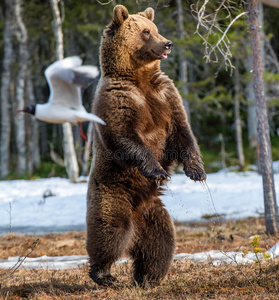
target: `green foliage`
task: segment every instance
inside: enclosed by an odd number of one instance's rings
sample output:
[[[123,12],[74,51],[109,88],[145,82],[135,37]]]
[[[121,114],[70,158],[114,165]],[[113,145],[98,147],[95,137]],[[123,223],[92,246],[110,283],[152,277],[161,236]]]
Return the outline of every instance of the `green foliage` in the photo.
[[[263,257],[264,259],[268,259],[272,257],[271,256],[269,253],[265,252],[264,254],[263,252]]]
[[[254,236],[252,241],[251,244],[254,249],[259,247],[259,235],[255,235],[257,236]]]
[[[222,216],[219,214],[204,214],[203,216],[202,214],[202,219],[209,220],[211,220],[215,218],[219,218]]]
[[[260,243],[260,239],[259,235],[255,235],[252,240],[251,245],[253,250],[252,250],[256,257],[255,262],[255,263],[259,264],[259,275],[262,271],[262,267],[260,259],[263,258],[263,259],[267,259],[271,258],[271,255],[269,253],[265,252],[259,247]],[[243,251],[244,255],[245,255],[249,253],[248,250],[245,250]],[[262,254],[262,256],[261,257],[257,254]]]
[[[103,30],[112,18],[113,7],[117,4],[124,4],[132,14],[145,9],[149,6],[155,8],[155,21],[161,34],[174,43],[174,48],[168,59],[161,63],[162,68],[174,81],[180,89],[179,74],[178,49],[182,49],[188,64],[188,95],[182,95],[190,103],[191,125],[200,145],[207,172],[216,171],[221,167],[221,159],[219,133],[223,135],[225,144],[226,162],[228,166],[238,163],[235,142],[234,109],[234,79],[221,67],[222,61],[217,64],[206,64],[204,58],[204,45],[202,39],[195,33],[197,22],[191,14],[190,5],[198,1],[183,1],[184,31],[184,39],[178,39],[176,1],[170,0],[140,0],[136,1],[122,0],[116,0],[106,5],[102,5],[97,1],[85,0],[87,1],[64,0],[63,28],[65,56],[74,55],[80,55],[85,63],[99,65],[99,46]],[[53,18],[49,1],[35,0],[31,1],[23,1],[23,14],[28,33],[30,64],[36,99],[41,103],[48,99],[49,91],[43,73],[47,66],[55,60],[55,43],[52,26]],[[233,63],[237,57],[240,63],[241,99],[241,114],[245,160],[248,166],[255,163],[255,149],[249,148],[247,126],[247,105],[245,97],[246,84],[252,80],[252,73],[247,68],[247,61],[251,54],[248,23],[245,17],[237,20],[228,32],[228,37],[231,43]],[[265,7],[265,32],[275,52],[279,53],[278,37],[279,33],[278,19],[279,13],[276,9]],[[279,140],[276,132],[279,125],[279,118],[277,113],[270,114],[272,151],[274,160],[279,160]],[[55,126],[49,125],[47,129],[47,145],[51,141],[55,146],[57,153],[62,157],[61,136]],[[279,79],[279,73],[269,69],[263,74],[268,87],[277,86]],[[4,12],[4,0],[0,4],[0,57],[3,57],[3,28],[5,23]],[[48,176],[54,166],[44,158],[41,169],[36,172],[36,176]],[[96,84],[92,88],[85,90],[84,99],[85,106],[89,111]],[[17,43],[15,40],[15,50],[12,76],[15,83],[18,70],[18,56]],[[279,104],[279,97],[272,95],[272,100],[267,101],[268,109],[274,112]],[[230,19],[226,17],[226,10],[221,10],[219,15],[222,28],[230,23]],[[210,1],[207,7],[208,12],[214,13],[216,9],[215,1]],[[64,171],[55,166],[54,170],[56,174],[63,176]],[[212,35],[209,42],[216,43],[218,35]],[[11,146],[11,155],[16,156],[15,147]],[[239,11],[237,7],[232,16],[238,15]],[[15,171],[9,178],[17,178]]]
[[[62,177],[66,178],[67,176],[65,168],[58,165],[53,162],[52,162],[45,161],[40,164],[39,168],[34,171],[33,174],[28,174],[28,173],[20,175],[18,175],[15,170],[7,176],[6,180],[14,180],[18,179],[33,180],[42,178],[55,177]]]
[[[274,82],[279,81],[279,75],[278,73],[264,72],[264,81],[267,82]]]
[[[279,160],[279,139],[277,135],[273,135],[275,136],[271,136],[271,143],[273,147],[272,148],[272,154],[273,160]]]
[[[35,171],[33,176],[38,177],[44,178],[51,177],[67,177],[67,176],[65,168],[54,163],[54,162],[49,161],[41,164],[37,170]]]

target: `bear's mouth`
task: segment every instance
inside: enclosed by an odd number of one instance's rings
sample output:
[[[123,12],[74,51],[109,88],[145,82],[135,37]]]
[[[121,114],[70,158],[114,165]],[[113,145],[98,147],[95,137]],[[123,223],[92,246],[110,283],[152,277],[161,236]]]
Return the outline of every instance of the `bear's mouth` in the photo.
[[[161,54],[156,52],[152,50],[153,53],[158,56],[164,59],[167,59],[168,58],[168,54],[171,52],[169,50],[168,53],[163,53]]]

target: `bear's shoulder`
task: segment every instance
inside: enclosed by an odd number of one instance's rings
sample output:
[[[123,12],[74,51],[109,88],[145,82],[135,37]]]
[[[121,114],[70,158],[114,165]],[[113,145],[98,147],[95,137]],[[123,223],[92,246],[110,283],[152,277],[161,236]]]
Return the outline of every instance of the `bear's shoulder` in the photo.
[[[96,93],[96,101],[101,101],[107,105],[114,106],[117,102],[126,101],[137,102],[141,103],[143,100],[143,96],[140,91],[137,85],[127,80],[119,79],[118,80],[110,78],[104,78],[100,84]]]
[[[130,120],[131,117],[136,115],[136,112],[140,111],[144,108],[145,104],[145,97],[137,87],[137,86],[128,81],[122,80],[114,80],[109,78],[105,78],[99,85],[95,95],[95,98],[93,102],[93,113],[101,117],[105,122],[109,122],[110,119],[114,119],[117,115],[118,118],[127,116]]]

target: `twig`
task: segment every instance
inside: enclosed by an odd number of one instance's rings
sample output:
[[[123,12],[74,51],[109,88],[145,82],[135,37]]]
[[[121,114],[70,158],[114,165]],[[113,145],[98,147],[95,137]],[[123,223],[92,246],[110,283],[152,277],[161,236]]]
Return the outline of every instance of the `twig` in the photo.
[[[271,44],[269,39],[265,36],[264,39],[265,37],[265,44],[267,47],[269,51],[271,56],[271,60],[274,64],[277,70],[278,73],[279,71],[279,62],[276,55],[274,50]]]
[[[31,248],[31,251],[26,254],[23,258],[21,257],[19,257],[17,262],[10,268],[7,271],[2,274],[1,274],[0,278],[3,280],[5,280],[13,275],[21,266],[27,257],[31,254],[38,244],[39,240],[38,238],[36,241],[31,244],[28,248]]]
[[[98,0],[97,1],[98,3],[102,5],[107,5],[114,1],[115,0],[109,0],[108,2],[104,3]]]
[[[227,33],[228,31],[235,21],[244,15],[248,14],[246,13],[248,12],[242,12],[242,13],[238,15],[238,16],[233,19],[227,27],[223,34],[224,35],[220,38],[214,48],[214,46],[213,46],[210,53],[209,52],[209,56],[213,50],[214,51],[215,48],[218,48],[219,44],[225,39],[223,38],[227,38]]]
[[[65,164],[63,159],[54,151],[54,147],[52,143],[49,143],[50,147],[50,154],[51,158],[54,162],[60,166],[65,167]]]
[[[224,0],[217,2],[219,3],[217,8],[213,14],[206,13],[206,7],[210,0],[204,0],[204,2],[199,9],[199,0],[195,6],[195,4],[191,5],[191,10],[193,17],[197,20],[197,24],[195,33],[203,40],[204,48],[204,57],[207,63],[211,62],[215,63],[219,62],[219,53],[223,58],[226,71],[229,68],[231,71],[231,76],[234,67],[231,61],[232,54],[230,50],[230,41],[227,35],[230,28],[238,19],[247,14],[247,12],[243,12],[238,15],[234,18],[232,18],[232,12],[237,11],[236,3],[230,0]],[[231,22],[227,25],[224,31],[219,24],[219,22],[228,18]],[[213,46],[209,41],[211,35],[218,38],[217,43]],[[225,18],[219,18],[218,14],[221,10],[225,10],[227,15]],[[202,28],[208,32],[204,36],[201,32]],[[219,67],[217,74],[220,69]]]
[[[242,270],[239,264],[236,259],[236,256],[231,256],[229,255],[225,252],[220,250],[223,255],[224,255],[233,261],[237,266],[239,270],[242,274],[252,287],[256,287],[254,285],[247,276]]]
[[[257,254],[258,253],[254,251],[256,258],[257,261],[259,265],[259,276],[262,272],[262,268],[260,260]]]
[[[9,293],[9,289],[6,293],[5,298],[4,300],[7,300]]]

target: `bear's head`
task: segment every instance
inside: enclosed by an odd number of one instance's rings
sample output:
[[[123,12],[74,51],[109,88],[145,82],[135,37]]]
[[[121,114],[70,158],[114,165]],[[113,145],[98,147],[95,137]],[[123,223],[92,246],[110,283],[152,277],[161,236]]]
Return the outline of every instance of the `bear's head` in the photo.
[[[168,54],[171,52],[172,42],[160,35],[156,26],[153,22],[154,16],[154,11],[152,8],[148,8],[143,12],[133,15],[129,15],[127,8],[122,5],[118,5],[114,7],[113,15],[113,19],[104,32],[101,45],[100,53],[102,70],[104,75],[111,75],[115,74],[123,76],[128,76],[133,73],[142,68],[149,69],[159,68],[159,61],[167,58]]]

